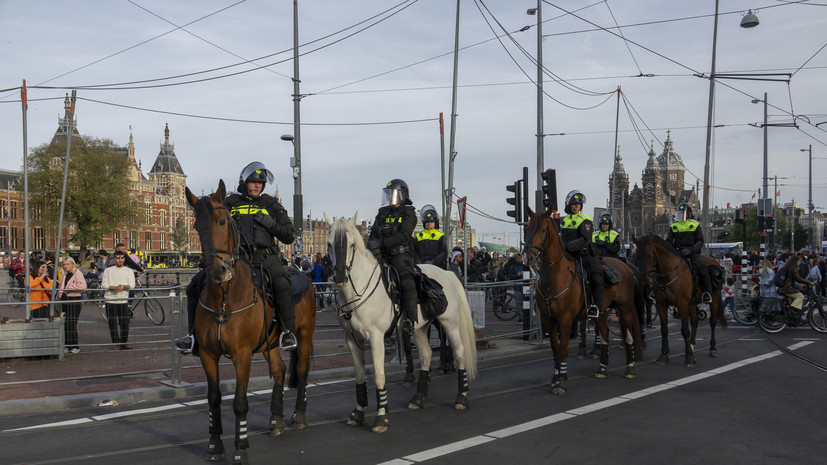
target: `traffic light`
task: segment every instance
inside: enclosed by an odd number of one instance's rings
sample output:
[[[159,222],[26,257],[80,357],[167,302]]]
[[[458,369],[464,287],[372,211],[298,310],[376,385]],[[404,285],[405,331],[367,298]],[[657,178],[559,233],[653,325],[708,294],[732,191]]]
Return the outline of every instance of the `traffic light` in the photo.
[[[551,204],[553,211],[557,211],[556,177],[556,169],[546,169],[541,175],[543,182],[542,190],[543,204],[547,209]]]
[[[765,224],[764,222],[765,229],[770,230],[774,229],[774,216],[766,216],[765,219]]]
[[[767,228],[765,228],[765,218],[763,215],[759,215],[758,217],[757,215],[757,230],[762,231]]]
[[[739,208],[735,210],[735,222],[740,223],[740,222],[744,222],[745,217],[744,213],[745,213],[743,209]]]
[[[523,221],[523,205],[524,201],[523,199],[522,180],[518,180],[511,185],[506,186],[507,191],[512,192],[514,195],[507,198],[507,203],[514,206],[515,210],[508,210],[506,215],[515,218],[515,222],[520,223]]]

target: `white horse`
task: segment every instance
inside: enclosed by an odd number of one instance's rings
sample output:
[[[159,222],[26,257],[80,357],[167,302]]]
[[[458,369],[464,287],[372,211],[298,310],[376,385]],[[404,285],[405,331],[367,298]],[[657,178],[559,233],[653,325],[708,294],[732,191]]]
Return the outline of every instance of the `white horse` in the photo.
[[[357,406],[349,415],[348,425],[363,424],[368,403],[365,363],[365,345],[371,345],[377,392],[377,415],[372,432],[386,432],[389,426],[387,393],[384,366],[384,340],[395,321],[394,306],[382,282],[380,264],[366,248],[361,235],[356,228],[356,215],[351,219],[337,219],[334,224],[325,214],[325,219],[330,227],[328,246],[334,269],[334,280],[338,287],[339,322],[345,331],[346,341],[352,355],[355,367]],[[446,331],[458,365],[458,394],[454,404],[457,409],[468,408],[468,381],[474,379],[477,374],[475,333],[468,303],[460,282],[454,274],[432,265],[419,265],[422,271],[441,285],[448,301],[447,309],[437,319]],[[421,364],[417,391],[409,403],[408,408],[422,408],[430,380],[430,367],[432,354],[427,335],[427,330],[431,322],[425,319],[420,308],[414,334]]]

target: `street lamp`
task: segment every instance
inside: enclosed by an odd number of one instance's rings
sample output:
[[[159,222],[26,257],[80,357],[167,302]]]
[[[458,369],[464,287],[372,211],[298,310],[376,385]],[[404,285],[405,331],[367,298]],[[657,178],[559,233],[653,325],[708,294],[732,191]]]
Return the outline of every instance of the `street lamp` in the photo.
[[[292,175],[294,179],[293,214],[294,230],[295,234],[294,249],[294,258],[302,255],[303,251],[303,221],[301,183],[301,169],[298,145],[295,137],[289,134],[285,134],[279,137],[281,140],[291,142],[294,147],[294,155],[290,160],[290,165],[292,169]]]
[[[706,238],[709,240],[710,225],[709,224],[709,196],[710,190],[709,181],[709,177],[711,149],[711,138],[714,101],[714,89],[716,65],[716,50],[719,9],[719,0],[715,0],[715,6],[713,36],[711,63],[708,109],[708,115],[705,154],[704,174],[703,217],[703,226]],[[758,18],[751,12],[742,19],[740,26],[743,28],[750,28],[758,25]]]
[[[535,211],[544,211],[542,187],[543,183],[542,174],[545,170],[544,165],[544,153],[543,92],[543,76],[542,53],[542,0],[538,0],[536,8],[527,9],[527,15],[537,15],[537,131],[536,135],[537,139],[537,182],[535,196]],[[527,199],[524,200],[528,203]]]
[[[800,149],[801,152],[809,152],[809,196],[808,200],[809,216],[809,239],[811,246],[811,250],[818,250],[813,248],[815,245],[813,217],[812,185],[812,145],[810,144],[808,149]]]

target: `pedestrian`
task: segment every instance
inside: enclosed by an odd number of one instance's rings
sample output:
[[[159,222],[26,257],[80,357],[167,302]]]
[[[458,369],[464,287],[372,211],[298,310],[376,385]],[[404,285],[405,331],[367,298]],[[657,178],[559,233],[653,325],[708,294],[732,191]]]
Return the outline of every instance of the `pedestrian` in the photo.
[[[104,249],[100,249],[98,252],[98,256],[95,262],[96,268],[101,274],[107,266],[108,260],[108,252]]]
[[[49,273],[47,264],[43,261],[37,261],[29,276],[29,286],[31,290],[30,298],[31,302],[31,314],[32,318],[49,318],[49,303],[51,299],[52,280]]]
[[[124,251],[116,250],[113,254],[115,265],[105,269],[103,274],[101,286],[105,291],[106,302],[105,306],[112,343],[117,345],[119,350],[129,350],[132,348],[127,345],[131,315],[129,311],[128,302],[129,290],[135,288],[135,276],[132,270],[125,265],[125,261],[128,259]]]
[[[82,299],[82,291],[87,288],[86,280],[82,272],[76,266],[74,259],[70,257],[66,257],[61,264],[63,271],[63,276],[60,280],[59,288],[56,299],[62,302],[61,308],[65,319],[64,331],[65,335],[65,347],[64,352],[76,354],[80,352],[78,344],[78,333],[77,329],[78,321],[82,308],[82,303],[78,302]]]
[[[816,266],[816,262],[814,258],[809,258],[809,271],[806,279],[810,281],[815,283],[815,289],[816,295],[821,295],[822,277],[823,279],[820,268]]]
[[[14,278],[17,283],[18,287],[23,288],[24,286],[25,278],[27,274],[25,254],[25,251],[20,251],[15,259],[13,259],[10,265],[10,269],[14,271],[15,275]]]
[[[767,260],[761,260],[761,267],[759,275],[760,296],[763,298],[778,298],[777,287],[774,283],[775,273],[771,262]]]
[[[450,270],[454,272],[458,279],[462,282],[463,280],[463,276],[462,265],[463,255],[461,251],[453,251],[451,257]]]
[[[734,279],[731,277],[726,278],[726,283],[722,287],[722,293],[721,295],[723,300],[725,312],[723,313],[726,315],[731,315],[734,311]]]

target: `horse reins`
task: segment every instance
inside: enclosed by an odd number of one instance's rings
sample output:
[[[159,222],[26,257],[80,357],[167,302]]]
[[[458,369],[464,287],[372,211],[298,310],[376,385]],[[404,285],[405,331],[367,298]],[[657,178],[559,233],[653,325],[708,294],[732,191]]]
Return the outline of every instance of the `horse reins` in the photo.
[[[549,289],[551,289],[551,281],[550,277],[552,268],[559,263],[561,263],[565,257],[565,249],[561,250],[561,256],[556,260],[548,260],[544,258],[545,246],[537,246],[532,243],[529,247],[530,250],[537,250],[537,256],[540,263],[538,266],[538,276],[542,279],[542,275],[548,272],[549,278]],[[576,280],[575,274],[570,268],[569,271],[572,277],[568,285],[561,291],[555,295],[550,297],[543,294],[542,290],[542,286],[537,286],[537,293],[545,300],[547,309],[550,308],[550,303],[555,300],[570,289]],[[544,245],[549,238],[549,234],[548,218],[545,221],[544,235],[542,244]],[[548,264],[548,268],[542,268],[542,264]]]

